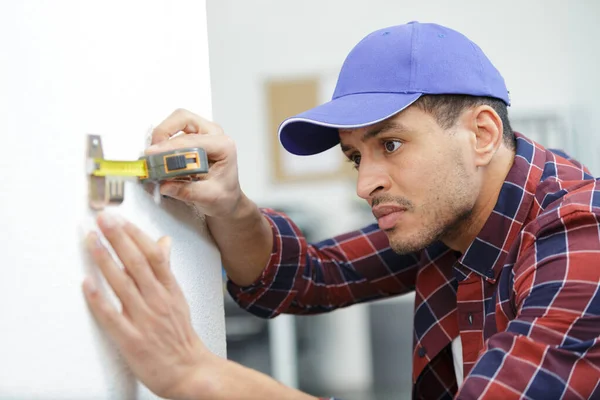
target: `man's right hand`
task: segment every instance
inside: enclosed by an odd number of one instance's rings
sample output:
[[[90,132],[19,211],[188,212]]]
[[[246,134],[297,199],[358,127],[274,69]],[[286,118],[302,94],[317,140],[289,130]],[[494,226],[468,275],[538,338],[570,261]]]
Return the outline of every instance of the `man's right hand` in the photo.
[[[224,133],[220,126],[188,111],[179,109],[175,111],[154,129],[152,137],[152,145],[146,151],[146,155],[190,147],[200,147],[206,151],[209,162],[209,172],[203,176],[202,180],[194,182],[166,182],[161,184],[160,192],[165,195],[192,204],[199,212],[207,216],[206,221],[209,229],[221,253],[222,262],[229,278],[238,285],[245,286],[252,284],[261,274],[268,262],[273,244],[273,235],[269,223],[254,203],[243,194],[239,184],[236,147],[234,141]],[[185,134],[176,135],[181,132]]]
[[[226,218],[234,215],[242,198],[242,192],[239,185],[236,147],[234,141],[224,134],[223,130],[220,126],[184,109],[178,109],[155,128],[152,134],[152,145],[146,151],[146,155],[189,147],[200,147],[206,151],[210,167],[208,173],[203,176],[203,180],[194,182],[166,182],[161,184],[160,192],[164,195],[189,203],[194,204],[198,211],[208,216],[218,218]],[[173,137],[180,132],[184,134]]]

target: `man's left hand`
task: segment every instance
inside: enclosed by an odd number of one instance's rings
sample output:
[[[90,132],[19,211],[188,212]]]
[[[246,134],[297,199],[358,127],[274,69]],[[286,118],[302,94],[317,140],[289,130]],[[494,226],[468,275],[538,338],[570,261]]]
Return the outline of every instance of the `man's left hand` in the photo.
[[[121,302],[122,308],[121,313],[104,297],[89,277],[83,283],[85,297],[96,320],[112,339],[138,379],[159,396],[170,398],[187,398],[186,392],[198,383],[200,369],[217,356],[211,353],[201,341],[191,325],[188,304],[169,267],[170,238],[164,237],[155,242],[133,224],[118,217],[102,214],[98,219],[98,226],[125,268],[120,268],[102,243],[97,233],[90,233],[87,239],[87,245],[94,261]]]

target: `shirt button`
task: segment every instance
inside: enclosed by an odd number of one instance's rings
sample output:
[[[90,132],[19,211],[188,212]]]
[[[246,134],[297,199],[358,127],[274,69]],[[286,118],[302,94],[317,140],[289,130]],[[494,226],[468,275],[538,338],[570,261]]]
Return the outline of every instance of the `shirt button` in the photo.
[[[472,313],[468,313],[468,321],[471,326],[473,323],[473,317]]]
[[[418,350],[418,354],[421,358],[425,357],[426,353],[426,349],[424,347],[420,347]]]

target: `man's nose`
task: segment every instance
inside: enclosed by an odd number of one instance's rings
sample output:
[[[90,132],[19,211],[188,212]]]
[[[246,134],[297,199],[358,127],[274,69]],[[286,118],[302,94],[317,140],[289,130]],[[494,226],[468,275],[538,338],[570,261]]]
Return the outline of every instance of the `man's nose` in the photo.
[[[356,191],[358,196],[366,200],[368,200],[377,193],[389,190],[391,183],[391,179],[386,169],[379,165],[375,164],[361,163],[358,174],[357,187]]]

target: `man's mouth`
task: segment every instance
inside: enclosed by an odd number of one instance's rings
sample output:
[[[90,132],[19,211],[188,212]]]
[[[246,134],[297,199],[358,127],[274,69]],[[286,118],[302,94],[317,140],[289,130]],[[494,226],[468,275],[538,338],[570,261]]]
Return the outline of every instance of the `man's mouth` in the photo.
[[[373,215],[374,215],[378,222],[380,229],[384,230],[388,230],[394,228],[398,220],[407,210],[405,207],[394,205],[378,205],[372,208]]]

